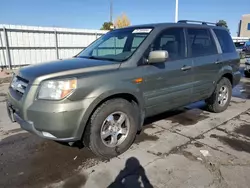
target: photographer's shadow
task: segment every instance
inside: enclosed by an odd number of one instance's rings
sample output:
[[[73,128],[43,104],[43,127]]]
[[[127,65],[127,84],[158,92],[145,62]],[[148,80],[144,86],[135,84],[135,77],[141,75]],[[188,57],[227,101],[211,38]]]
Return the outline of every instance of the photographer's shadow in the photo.
[[[153,187],[150,182],[146,175],[145,170],[141,165],[137,158],[133,157],[130,158],[126,160],[125,168],[122,170],[120,172],[112,183],[107,187],[109,188],[153,188]]]

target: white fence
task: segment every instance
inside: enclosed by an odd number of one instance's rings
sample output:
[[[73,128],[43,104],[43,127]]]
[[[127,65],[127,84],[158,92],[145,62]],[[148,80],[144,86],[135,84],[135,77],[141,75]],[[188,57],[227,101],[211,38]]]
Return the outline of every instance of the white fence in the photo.
[[[15,25],[0,25],[0,68],[3,67],[11,68],[21,66],[43,62],[62,58],[66,58],[74,56],[78,53],[88,45],[99,37],[108,31],[96,30],[76,29],[45,27],[19,26]]]

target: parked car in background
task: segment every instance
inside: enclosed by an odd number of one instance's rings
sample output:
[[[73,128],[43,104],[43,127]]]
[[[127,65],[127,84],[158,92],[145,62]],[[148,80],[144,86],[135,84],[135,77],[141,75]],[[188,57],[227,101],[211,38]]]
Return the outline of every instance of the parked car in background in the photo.
[[[234,42],[236,49],[236,51],[240,52],[241,51],[242,51],[245,44],[245,42]]]
[[[242,50],[244,53],[246,58],[250,58],[250,40],[246,42],[245,43]]]
[[[183,20],[176,23],[151,24],[135,26],[112,30],[98,39],[73,58],[38,64],[21,68],[14,77],[10,85],[7,97],[7,109],[11,120],[19,123],[23,129],[44,138],[64,142],[70,142],[81,141],[97,155],[106,158],[114,157],[126,151],[132,144],[136,135],[142,128],[145,118],[201,100],[205,100],[210,111],[217,113],[225,111],[229,105],[232,94],[232,88],[239,83],[241,76],[239,69],[240,59],[230,35],[226,28],[205,22]]]
[[[234,42],[236,49],[236,50],[239,54],[241,59],[244,59],[245,57],[245,53],[243,52],[243,48],[245,44],[245,42]]]
[[[250,58],[246,58],[245,69],[244,71],[245,77],[250,78]]]

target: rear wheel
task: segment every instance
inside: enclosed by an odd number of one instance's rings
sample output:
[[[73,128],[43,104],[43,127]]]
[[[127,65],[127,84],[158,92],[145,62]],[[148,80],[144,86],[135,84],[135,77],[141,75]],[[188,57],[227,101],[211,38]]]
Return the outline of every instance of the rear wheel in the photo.
[[[138,113],[136,109],[133,104],[126,100],[122,99],[113,99],[105,102],[97,108],[91,117],[86,130],[83,138],[84,144],[90,148],[95,154],[104,158],[109,158],[114,157],[126,151],[132,144],[135,138],[137,131],[138,125]]]
[[[208,108],[210,111],[218,113],[226,110],[228,107],[231,100],[232,92],[232,87],[231,83],[229,79],[225,77],[223,77],[217,84],[216,88],[214,92],[206,101]]]

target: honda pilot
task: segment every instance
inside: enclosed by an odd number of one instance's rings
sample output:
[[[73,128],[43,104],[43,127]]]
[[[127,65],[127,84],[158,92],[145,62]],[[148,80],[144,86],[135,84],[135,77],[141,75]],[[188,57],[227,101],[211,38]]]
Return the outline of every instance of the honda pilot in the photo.
[[[98,39],[72,58],[42,63],[21,68],[14,76],[8,90],[7,101],[7,109],[11,120],[19,123],[22,128],[40,137],[57,141],[73,143],[80,140],[97,155],[106,158],[114,157],[126,151],[132,144],[137,134],[142,128],[145,118],[202,100],[206,102],[208,110],[217,113],[224,111],[229,105],[232,94],[232,88],[239,83],[241,76],[239,70],[240,58],[228,30],[221,26],[205,22],[181,20],[177,23],[165,23],[131,26],[110,31]]]

